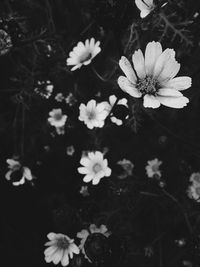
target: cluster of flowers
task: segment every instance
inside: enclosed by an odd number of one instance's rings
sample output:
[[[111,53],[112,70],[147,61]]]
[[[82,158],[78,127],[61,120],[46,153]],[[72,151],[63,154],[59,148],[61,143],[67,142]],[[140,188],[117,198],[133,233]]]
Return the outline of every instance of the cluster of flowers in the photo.
[[[200,173],[198,172],[196,173],[191,174],[190,179],[191,184],[188,189],[188,195],[192,200],[193,198],[196,202],[200,202]]]
[[[57,264],[60,262],[62,266],[67,266],[69,263],[69,258],[71,259],[73,258],[73,254],[78,254],[81,252],[88,261],[91,261],[85,250],[87,243],[91,243],[93,242],[91,237],[94,235],[99,235],[105,237],[103,238],[107,238],[110,236],[111,232],[110,233],[105,225],[101,225],[98,228],[95,224],[91,224],[88,228],[89,229],[84,229],[77,233],[77,237],[78,239],[79,237],[80,241],[79,247],[75,244],[74,239],[69,238],[68,236],[60,233],[56,234],[57,233],[49,233],[47,236],[49,240],[49,241],[44,245],[49,247],[44,251],[45,256],[45,260],[47,263],[54,262],[52,263]]]

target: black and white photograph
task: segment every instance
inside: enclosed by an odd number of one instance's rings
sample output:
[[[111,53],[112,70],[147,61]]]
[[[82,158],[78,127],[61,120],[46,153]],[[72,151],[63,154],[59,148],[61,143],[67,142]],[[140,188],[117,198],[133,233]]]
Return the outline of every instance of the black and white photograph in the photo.
[[[200,267],[200,0],[0,0],[0,209],[0,266],[7,267]]]

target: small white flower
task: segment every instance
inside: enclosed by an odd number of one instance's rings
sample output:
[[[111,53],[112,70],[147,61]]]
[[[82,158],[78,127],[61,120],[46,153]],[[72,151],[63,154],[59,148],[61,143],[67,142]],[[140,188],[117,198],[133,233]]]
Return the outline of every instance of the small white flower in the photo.
[[[135,0],[135,3],[137,7],[140,11],[140,17],[143,18],[147,16],[155,7],[154,2],[153,0]]]
[[[26,180],[31,181],[35,178],[32,174],[30,169],[28,167],[24,166],[22,166],[20,162],[16,160],[12,159],[7,159],[8,167],[9,171],[6,173],[5,178],[9,181],[11,181],[13,186],[17,186],[22,185],[24,184]],[[13,174],[17,171],[19,171],[21,175],[20,179],[19,179],[16,181],[12,179]]]
[[[156,158],[153,160],[151,160],[147,162],[149,164],[144,168],[146,169],[146,173],[149,178],[151,178],[155,177],[159,179],[161,176],[161,172],[159,168],[162,163],[162,161],[160,161]]]
[[[188,188],[187,192],[189,197],[192,199],[196,200],[196,202],[200,202],[200,173],[198,172],[194,173],[192,173],[189,180],[190,180],[191,184]]]
[[[101,128],[104,126],[104,122],[108,114],[107,110],[106,110],[104,102],[97,104],[95,100],[91,100],[86,104],[88,105],[81,104],[79,107],[80,112],[79,119],[79,120],[84,122],[89,129],[94,129],[92,128],[97,127]]]
[[[89,229],[84,229],[77,233],[77,237],[81,239],[79,247],[81,251],[88,260],[89,260],[86,254],[85,255],[85,251],[84,246],[87,239],[91,234],[98,233],[102,234],[106,237],[109,237],[111,235],[111,231],[110,233],[105,225],[100,225],[100,227],[98,227],[94,224],[91,224],[89,227]]]
[[[94,185],[98,184],[103,177],[109,177],[111,174],[111,170],[108,166],[108,162],[106,158],[105,160],[102,152],[97,151],[95,152],[89,152],[87,157],[85,157],[85,156],[81,158],[80,163],[84,167],[79,167],[78,170],[79,173],[84,174],[85,174],[85,178],[84,176],[83,181],[87,183],[91,181],[92,181],[93,186]]]
[[[73,156],[74,152],[75,154],[75,149],[73,145],[69,146],[68,146],[66,150],[67,155],[69,156]]]
[[[58,93],[55,97],[55,100],[58,102],[62,102],[64,99],[64,97],[62,93]]]
[[[79,250],[78,246],[74,243],[74,240],[69,238],[68,236],[63,234],[49,233],[47,236],[50,241],[49,241],[44,245],[49,247],[44,251],[45,257],[45,261],[48,263],[52,262],[56,265],[60,262],[62,266],[67,266],[69,263],[69,256],[72,260],[73,256],[73,254],[79,254]]]
[[[53,85],[49,80],[45,80],[47,81],[37,81],[37,86],[34,91],[42,97],[48,99],[52,94],[54,86]]]
[[[175,58],[175,51],[169,48],[163,51],[160,43],[154,41],[147,44],[145,52],[145,57],[140,49],[135,52],[132,57],[134,68],[132,68],[131,64],[126,57],[122,57],[119,62],[120,67],[126,76],[120,76],[118,79],[118,83],[121,89],[133,97],[138,98],[143,97],[143,104],[145,108],[158,108],[161,104],[168,107],[175,108],[182,108],[188,104],[189,99],[183,96],[183,95],[180,91],[187,89],[191,86],[191,78],[186,76],[175,77],[179,71],[180,65]]]
[[[77,101],[77,100],[74,95],[70,92],[65,98],[66,105],[67,103],[69,106],[73,106]]]
[[[82,65],[86,65],[90,64],[92,60],[101,50],[100,46],[100,42],[98,40],[95,44],[95,39],[93,38],[89,39],[91,40],[87,39],[85,42],[85,45],[83,42],[79,42],[76,47],[73,48],[73,52],[72,50],[69,54],[69,58],[67,60],[67,65],[75,66],[70,70],[73,71],[80,68],[81,68]]]
[[[64,126],[67,119],[67,115],[63,115],[62,112],[62,110],[60,109],[54,109],[50,112],[49,113],[50,117],[48,119],[49,123],[53,126],[57,127],[61,127]]]

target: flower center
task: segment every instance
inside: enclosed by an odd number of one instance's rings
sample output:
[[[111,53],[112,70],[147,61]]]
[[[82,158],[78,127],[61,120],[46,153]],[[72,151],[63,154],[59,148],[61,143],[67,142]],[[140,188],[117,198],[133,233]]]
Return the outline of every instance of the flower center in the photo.
[[[88,119],[90,120],[94,120],[96,116],[95,112],[94,111],[90,111],[89,113],[88,111]]]
[[[102,166],[98,163],[96,163],[95,165],[94,163],[93,170],[95,173],[95,174],[101,171],[102,170]]]
[[[67,249],[69,247],[70,243],[67,239],[66,237],[61,237],[63,238],[59,238],[57,241],[57,247],[61,249]]]
[[[137,88],[143,95],[148,94],[152,95],[156,95],[157,92],[159,88],[158,89],[158,84],[157,80],[156,80],[153,78],[149,76],[145,77],[144,79],[140,80],[139,81],[137,84]]]
[[[91,60],[92,54],[91,53],[87,51],[88,52],[86,52],[82,55],[81,56],[79,60],[80,60],[80,63],[82,63],[89,60],[90,58]]]
[[[62,118],[62,114],[60,113],[55,113],[54,115],[54,119],[57,121],[61,120]]]

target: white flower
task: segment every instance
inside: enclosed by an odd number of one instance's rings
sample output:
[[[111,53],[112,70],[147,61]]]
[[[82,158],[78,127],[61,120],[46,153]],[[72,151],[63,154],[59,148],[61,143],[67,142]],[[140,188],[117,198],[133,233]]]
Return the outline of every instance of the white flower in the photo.
[[[92,37],[89,41],[88,39],[85,41],[85,45],[83,42],[79,42],[76,47],[73,48],[73,52],[72,50],[69,54],[69,58],[67,60],[67,65],[70,65],[75,66],[70,70],[73,71],[80,68],[81,68],[82,65],[86,65],[90,64],[93,58],[99,53],[100,53],[101,49],[99,45],[100,45],[100,42],[98,40],[95,44],[95,39],[93,38]]]
[[[95,100],[91,100],[86,104],[88,105],[81,104],[79,107],[80,112],[79,119],[79,120],[84,122],[89,129],[93,129],[94,127],[98,127],[100,128],[104,126],[104,121],[108,114],[107,110],[106,110],[104,102],[102,103],[97,104]]]
[[[135,3],[138,8],[140,11],[140,17],[143,18],[147,16],[155,7],[154,2],[153,4],[153,0],[135,0]]]
[[[49,113],[50,117],[48,118],[48,122],[53,126],[57,127],[61,127],[64,126],[67,119],[67,115],[63,115],[62,112],[62,110],[60,109],[54,109],[50,112]]]
[[[194,173],[192,173],[190,177],[190,182],[200,185],[200,173],[198,172]]]
[[[145,57],[140,49],[135,52],[132,57],[133,64],[134,66],[134,70],[126,57],[122,57],[119,64],[126,76],[120,76],[118,79],[118,83],[121,89],[125,92],[134,97],[138,98],[143,97],[143,104],[145,108],[158,108],[161,104],[168,107],[177,108],[183,108],[189,102],[188,98],[184,97],[180,91],[187,89],[191,86],[191,78],[186,76],[175,77],[179,71],[180,65],[175,59],[175,51],[172,49],[167,49],[163,51],[160,43],[154,41],[147,44],[145,52]]]
[[[111,233],[111,231],[110,233],[105,225],[100,225],[100,227],[98,227],[94,224],[91,224],[89,227],[89,229],[84,229],[77,233],[77,237],[81,239],[79,247],[81,251],[88,260],[88,257],[86,256],[84,246],[87,239],[89,235],[96,233],[99,233],[104,235],[105,237],[109,237]]]
[[[155,177],[160,178],[161,176],[161,172],[159,168],[162,163],[162,161],[160,161],[156,158],[153,160],[151,160],[147,162],[149,164],[145,167],[147,175],[150,178]]]
[[[62,266],[67,266],[69,263],[69,256],[72,260],[73,256],[73,254],[79,254],[79,250],[78,246],[74,243],[74,240],[63,234],[49,233],[47,236],[50,241],[49,241],[44,245],[46,246],[50,246],[44,251],[45,257],[45,261],[48,263],[53,262],[56,266],[60,261]]]
[[[55,100],[58,102],[62,102],[64,99],[64,97],[62,93],[58,93],[55,97]]]
[[[9,181],[11,181],[13,186],[18,186],[24,184],[26,180],[30,181],[34,179],[35,178],[32,174],[30,169],[28,167],[24,166],[22,166],[20,162],[16,160],[12,159],[7,159],[8,167],[9,171],[6,173],[5,178]],[[12,177],[15,171],[16,172],[19,171],[21,176],[20,179],[14,180],[13,181]]]
[[[108,162],[106,158],[105,160],[102,152],[97,151],[95,152],[89,152],[87,157],[85,157],[85,156],[81,158],[80,163],[84,167],[79,167],[78,170],[79,173],[84,174],[85,174],[85,178],[84,176],[83,181],[87,183],[91,181],[92,181],[93,186],[94,185],[98,184],[101,178],[105,177],[109,177],[111,174],[111,170],[108,166]]]
[[[39,87],[36,87],[34,91],[42,97],[43,97],[47,99],[51,96],[53,91],[54,87],[49,80],[45,80],[47,81],[37,81],[37,86]]]

